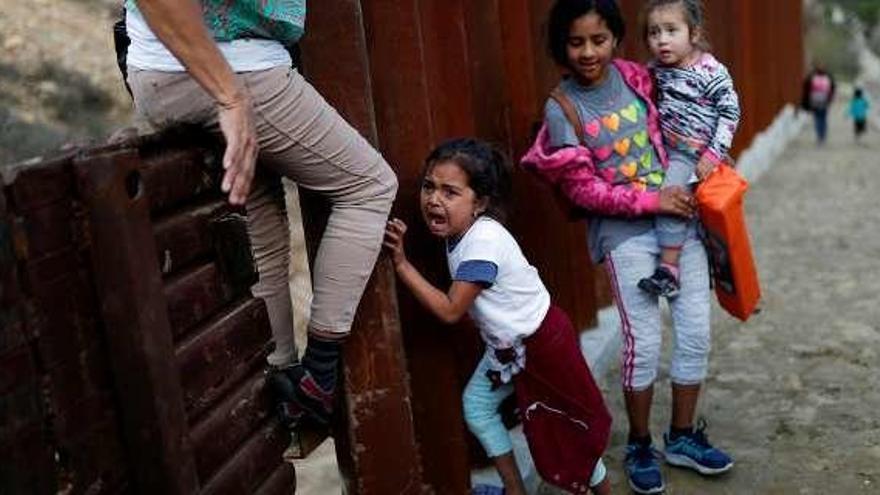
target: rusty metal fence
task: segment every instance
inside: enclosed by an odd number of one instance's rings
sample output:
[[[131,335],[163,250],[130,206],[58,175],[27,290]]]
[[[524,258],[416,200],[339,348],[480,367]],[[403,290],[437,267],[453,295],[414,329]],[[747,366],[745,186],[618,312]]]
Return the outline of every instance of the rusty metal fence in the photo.
[[[48,493],[68,489],[73,493],[281,493],[291,488],[295,473],[281,459],[288,439],[267,416],[260,372],[269,336],[264,308],[245,291],[249,274],[222,260],[238,251],[218,241],[237,231],[237,212],[229,210],[216,190],[216,161],[211,146],[181,141],[72,151],[59,158],[5,170],[0,195],[0,481],[4,493]],[[543,25],[552,0],[330,0],[310,3],[309,34],[303,46],[305,74],[338,110],[378,147],[398,172],[401,186],[395,213],[413,225],[409,251],[428,277],[442,284],[446,279],[442,248],[419,226],[416,201],[422,159],[433,146],[452,136],[473,135],[495,142],[516,158],[526,149],[548,92],[560,76],[544,51]],[[480,350],[477,337],[467,323],[451,329],[429,317],[407,293],[396,291],[392,268],[381,259],[360,306],[353,337],[345,347],[342,415],[335,431],[341,467],[350,493],[466,493],[474,458],[460,412],[460,393]],[[797,102],[803,57],[800,0],[707,0],[710,38],[717,56],[732,69],[745,114],[734,148],[741,151],[787,102]],[[597,308],[610,302],[600,274],[587,261],[584,226],[566,221],[544,186],[517,170],[510,224],[528,257],[536,264],[557,302],[583,327],[594,320]],[[637,22],[641,1],[623,0],[622,5],[630,28],[623,55],[638,59],[644,55]],[[303,198],[307,238],[316,240],[325,206],[307,194]],[[300,437],[302,454],[322,436],[314,432]]]
[[[307,455],[329,432],[299,431],[292,436],[275,422],[263,386],[264,359],[269,349],[270,334],[265,306],[247,290],[256,277],[242,211],[231,210],[218,190],[218,147],[205,136],[150,137],[115,146],[75,150],[60,158],[5,169],[0,228],[0,271],[3,283],[0,340],[0,493],[151,493],[192,494],[291,493],[295,485],[294,467],[283,459]],[[360,493],[391,493],[406,485],[421,490],[419,462],[414,440],[391,274],[374,274],[356,323],[357,337],[345,347],[345,360],[355,372],[346,372],[336,436],[345,473]],[[398,468],[393,475],[380,468],[400,453],[407,461],[394,460]],[[395,449],[364,451],[363,445],[380,443]]]

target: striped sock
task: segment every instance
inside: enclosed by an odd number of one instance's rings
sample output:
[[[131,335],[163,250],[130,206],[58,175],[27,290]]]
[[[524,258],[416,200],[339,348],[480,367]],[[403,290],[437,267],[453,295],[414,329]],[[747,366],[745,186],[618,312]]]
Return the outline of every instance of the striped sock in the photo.
[[[337,369],[341,348],[341,340],[335,340],[323,339],[312,334],[309,334],[306,350],[302,360],[302,363],[310,373],[319,386],[326,391],[331,393],[335,390],[337,378]]]

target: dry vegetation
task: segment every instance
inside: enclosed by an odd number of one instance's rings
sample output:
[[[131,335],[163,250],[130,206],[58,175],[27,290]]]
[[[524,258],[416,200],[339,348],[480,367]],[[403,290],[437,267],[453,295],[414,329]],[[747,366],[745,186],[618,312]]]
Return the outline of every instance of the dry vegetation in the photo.
[[[66,143],[100,138],[129,119],[130,100],[122,85],[115,63],[111,29],[114,16],[121,2],[113,0],[0,0],[0,165],[48,153]]]

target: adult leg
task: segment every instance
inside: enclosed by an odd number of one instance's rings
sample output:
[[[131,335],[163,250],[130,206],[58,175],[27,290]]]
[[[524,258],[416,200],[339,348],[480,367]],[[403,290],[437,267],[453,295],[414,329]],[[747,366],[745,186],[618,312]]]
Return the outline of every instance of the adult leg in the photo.
[[[257,123],[262,163],[305,188],[316,191],[328,198],[332,207],[325,231],[319,246],[313,269],[314,293],[309,327],[311,333],[327,337],[338,337],[349,333],[356,309],[381,247],[384,226],[397,190],[396,176],[380,154],[327,103],[297,72],[284,69],[275,69],[245,76],[247,87],[256,102]]]
[[[512,446],[507,430],[503,423],[499,409],[500,404],[515,391],[512,383],[505,384],[493,390],[491,381],[486,375],[489,365],[488,357],[484,354],[465,389],[462,399],[464,416],[467,426],[480,442],[487,454],[492,460],[504,484],[506,494],[526,494],[525,487],[513,453]]]
[[[246,204],[248,231],[260,279],[251,289],[254,296],[263,299],[266,305],[274,348],[267,358],[270,371],[266,381],[276,400],[276,412],[282,423],[289,426],[299,421],[303,414],[302,408],[290,402],[295,387],[285,375],[286,370],[296,369],[297,351],[295,347],[290,296],[288,286],[288,264],[287,217],[283,208],[283,192],[277,178],[259,166]],[[131,71],[129,81],[139,116],[158,130],[178,123],[200,124],[212,132],[219,133],[215,104],[199,85],[185,73],[172,73],[153,71]]]
[[[266,167],[328,197],[332,205],[332,211],[313,266],[314,293],[309,331],[309,342],[303,361],[307,363],[309,374],[300,366],[288,368],[292,381],[306,390],[307,407],[319,420],[326,421],[332,409],[340,342],[349,332],[356,308],[379,252],[386,219],[397,188],[396,177],[382,157],[321,98],[319,94],[296,73],[284,67],[270,70],[239,74],[255,105],[260,153],[259,167]],[[252,292],[266,301],[276,347],[271,364],[280,366],[294,358],[289,297],[287,282],[288,238],[285,217],[278,196],[258,186],[248,199],[248,227],[260,276]],[[216,108],[205,92],[186,74],[141,71],[130,76],[139,112],[158,127],[174,122],[198,122],[217,132]]]
[[[396,176],[380,154],[337,113],[298,72],[279,68],[241,76],[255,103],[261,163],[305,188],[319,192],[331,202],[331,211],[313,266],[313,294],[307,347],[303,357],[303,367],[292,368],[288,376],[297,386],[296,400],[321,422],[327,421],[332,409],[341,342],[349,333],[355,312],[380,250],[384,228],[397,188]],[[286,232],[267,231],[267,235],[278,237],[279,241],[269,240],[268,245],[287,240]]]
[[[254,296],[263,299],[266,305],[275,348],[266,359],[272,367],[284,367],[296,362],[297,356],[294,341],[291,305],[287,282],[288,247],[287,238],[287,218],[282,207],[283,201],[280,186],[271,175],[258,171],[246,206],[248,213],[248,228],[259,274],[259,279],[252,289]],[[186,73],[134,70],[129,75],[129,81],[132,91],[136,110],[140,117],[157,129],[165,128],[179,123],[198,124],[213,132],[219,132],[215,104],[205,91]]]

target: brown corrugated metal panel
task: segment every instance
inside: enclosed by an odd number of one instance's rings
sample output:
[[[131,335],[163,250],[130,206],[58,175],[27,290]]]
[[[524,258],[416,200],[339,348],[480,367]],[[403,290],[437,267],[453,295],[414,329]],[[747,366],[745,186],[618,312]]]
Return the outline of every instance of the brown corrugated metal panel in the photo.
[[[199,486],[191,449],[186,438],[187,426],[180,383],[173,365],[173,345],[149,215],[149,207],[140,177],[138,156],[129,151],[89,154],[76,160],[75,168],[88,212],[91,241],[92,263],[101,304],[101,314],[108,329],[107,338],[110,359],[118,394],[125,408],[122,418],[123,434],[133,459],[132,473],[138,490],[177,494],[193,493]]]
[[[500,145],[516,160],[527,147],[549,89],[559,81],[559,72],[545,52],[544,22],[552,0],[361,0],[317,2],[311,7],[309,35],[303,49],[307,75],[334,106],[380,149],[398,173],[401,187],[395,212],[411,225],[407,252],[428,278],[441,285],[448,282],[441,245],[421,227],[417,204],[420,171],[425,154],[444,138],[472,134]],[[143,143],[133,162],[142,175],[151,208],[140,215],[154,221],[155,250],[143,255],[156,258],[157,298],[167,298],[167,338],[176,349],[189,415],[162,426],[168,439],[192,427],[197,439],[193,462],[185,452],[171,482],[184,487],[195,471],[199,482],[219,491],[281,491],[295,476],[278,458],[286,437],[266,422],[259,374],[268,336],[264,313],[230,277],[216,253],[210,223],[227,212],[216,192],[216,156],[192,145],[155,140]],[[9,203],[16,213],[11,221],[24,296],[22,319],[3,324],[3,366],[46,384],[58,445],[71,455],[63,467],[79,477],[77,488],[103,486],[106,493],[125,489],[130,466],[142,476],[151,467],[130,461],[146,452],[123,450],[120,441],[120,398],[131,393],[113,388],[92,276],[86,265],[91,240],[81,210],[71,206],[76,191],[67,156],[5,177]],[[353,336],[346,346],[343,384],[348,405],[337,436],[349,489],[354,493],[465,493],[469,483],[468,437],[461,416],[459,395],[481,349],[472,325],[466,322],[449,329],[428,315],[405,290],[395,297],[393,275],[387,260],[380,260],[360,308]],[[745,113],[735,146],[738,151],[771,122],[784,103],[797,101],[802,70],[801,0],[706,2],[710,36],[716,55],[732,69]],[[582,326],[592,320],[607,294],[599,272],[587,262],[584,223],[568,223],[544,184],[517,170],[510,226],[561,306]],[[621,3],[630,28],[622,55],[645,59],[638,18],[641,1],[625,0]],[[29,422],[18,437],[44,454],[50,449],[42,428]],[[321,204],[305,203],[312,249],[322,226]],[[34,406],[35,386],[25,390],[5,383],[20,408]],[[234,352],[232,368],[203,358],[221,351]],[[247,418],[233,428],[223,428],[218,411]],[[251,324],[259,330],[248,335],[240,329]]]
[[[550,189],[534,176],[518,169],[515,178],[514,196],[511,210],[511,222],[527,256],[538,269],[555,302],[567,311],[578,328],[586,328],[595,322],[596,300],[594,270],[589,261],[586,245],[586,223],[582,221],[571,221],[554,198]],[[506,69],[505,86],[510,95],[509,126],[512,131],[511,153],[515,161],[525,152],[543,115],[543,106],[550,89],[559,82],[559,71],[550,60],[546,49],[545,18],[551,2],[517,0],[502,3],[499,20],[503,31],[505,64]]]
[[[43,399],[43,381],[26,335],[24,303],[18,278],[14,228],[14,221],[8,209],[6,194],[0,188],[0,324],[0,420],[0,488],[3,492],[44,494],[57,492],[55,465],[53,461],[53,451],[47,438],[44,423],[47,416]]]
[[[35,401],[40,407],[29,414],[22,408],[12,407],[13,414],[29,418],[38,428],[30,430],[42,444],[41,451],[50,453],[49,459],[35,457],[29,467],[23,467],[22,477],[32,470],[39,470],[44,484],[29,493],[47,493],[69,488],[77,492],[116,493],[123,491],[127,483],[127,460],[119,438],[118,420],[109,374],[109,363],[101,339],[92,279],[88,271],[88,241],[83,234],[81,209],[75,199],[74,176],[71,169],[72,154],[34,164],[8,167],[4,172],[4,185],[14,226],[12,230],[16,255],[18,292],[21,297],[18,315],[23,316],[18,327],[4,320],[3,333],[18,328],[26,334],[38,384],[33,397],[12,393],[3,398],[15,401],[17,397]],[[21,454],[38,452],[32,446],[21,448]],[[3,450],[10,446],[3,440]],[[51,458],[57,453],[57,463]]]
[[[336,429],[337,452],[347,489],[352,494],[422,493],[425,488],[422,482],[420,455],[413,423],[413,408],[397,304],[393,271],[387,259],[380,258],[365,291],[349,339],[344,348],[342,383],[344,395],[341,423]],[[380,2],[316,2],[310,5],[310,31],[303,48],[305,74],[324,96],[368,139],[375,144],[386,138],[383,127],[389,124],[375,116],[376,78],[395,73],[400,67],[389,66],[378,70],[370,61],[369,21],[375,13],[372,9]],[[309,211],[306,227],[314,242],[323,225],[323,216],[316,215],[313,203],[307,203]],[[383,32],[397,27],[392,16],[380,25]],[[415,122],[418,127],[419,120],[403,118],[392,125]],[[385,158],[393,158],[384,146]],[[393,54],[396,47],[388,46],[388,53]]]
[[[462,2],[369,0],[361,2],[363,13],[380,151],[398,172],[400,187],[394,213],[412,226],[408,240],[408,252],[413,260],[432,279],[443,284],[445,268],[442,262],[442,247],[420,227],[417,209],[419,173],[427,151],[441,139],[473,132],[469,103],[468,71],[462,63],[465,43],[463,29]],[[405,290],[401,290],[399,306],[412,391],[412,407],[420,454],[423,459],[423,481],[439,493],[462,493],[468,485],[469,463],[465,451],[465,432],[460,413],[460,376],[455,364],[461,360],[455,354],[454,333],[424,312]],[[439,451],[458,455],[438,455]]]

